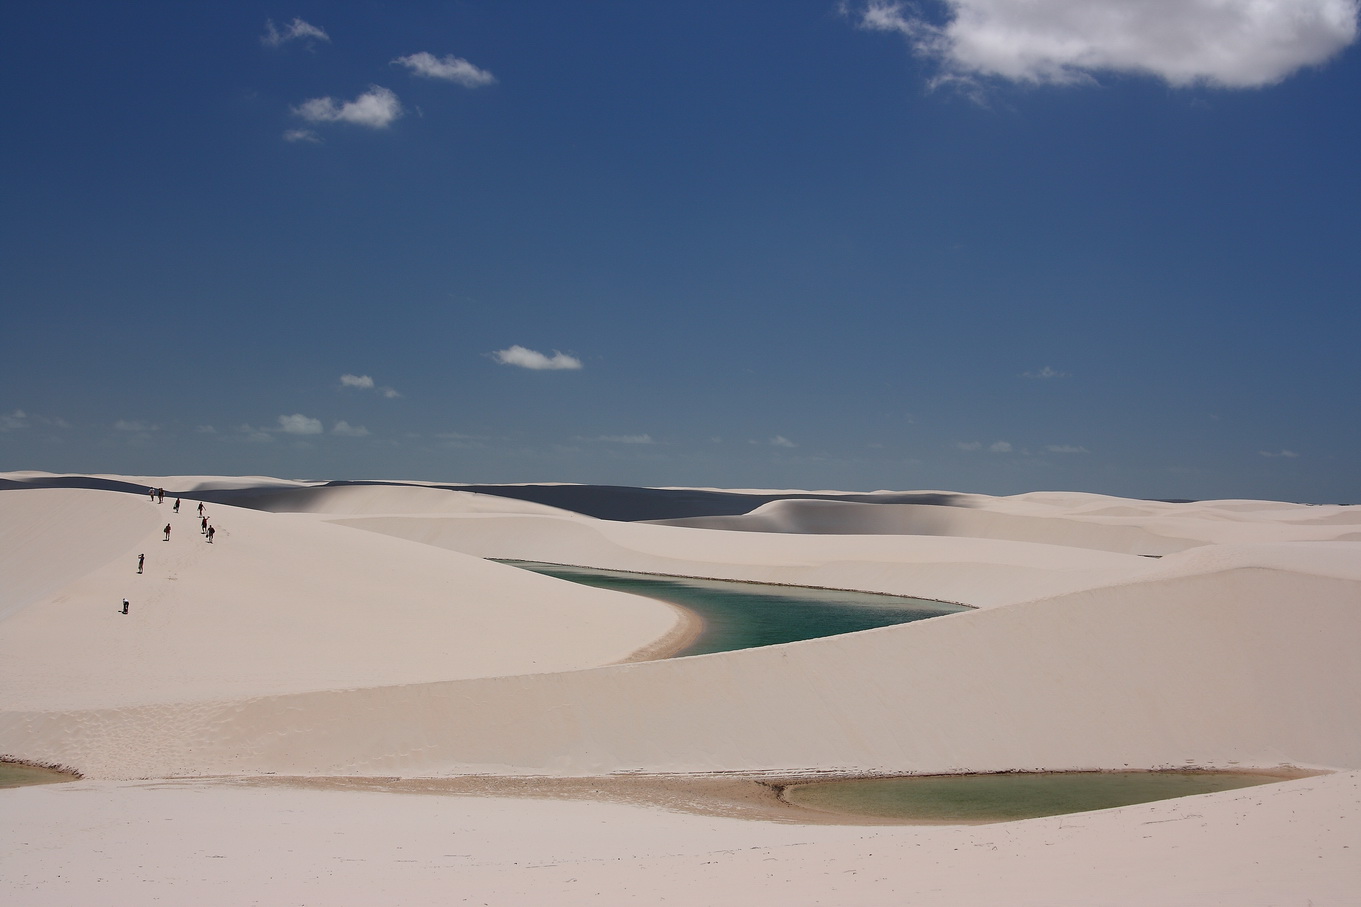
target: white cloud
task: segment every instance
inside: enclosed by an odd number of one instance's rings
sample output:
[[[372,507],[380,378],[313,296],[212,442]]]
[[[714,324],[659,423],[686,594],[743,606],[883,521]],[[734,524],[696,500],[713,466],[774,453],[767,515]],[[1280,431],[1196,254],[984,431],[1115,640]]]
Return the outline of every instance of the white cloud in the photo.
[[[340,102],[331,97],[309,99],[294,109],[294,114],[312,123],[342,122],[378,129],[386,128],[403,114],[403,108],[396,94],[385,87],[374,85],[352,101]]]
[[[981,450],[982,446],[981,442],[973,441],[969,442],[957,442],[956,447],[960,450],[970,452]]]
[[[200,425],[194,430],[198,433],[203,434],[216,434],[217,432],[213,425]]]
[[[1153,75],[1174,86],[1205,84],[1236,89],[1274,84],[1301,68],[1323,63],[1356,39],[1358,0],[1025,0],[943,0],[951,15],[943,26],[923,20],[916,6],[894,0],[869,0],[858,7],[860,27],[902,34],[915,54],[936,61],[942,70],[933,84],[970,83],[980,77],[1040,84],[1065,84],[1091,81],[1093,72],[1118,72]]]
[[[649,434],[634,435],[600,436],[598,440],[612,443],[649,445],[655,443]]]
[[[158,426],[138,420],[128,420],[120,419],[115,422],[113,426],[115,430],[126,432],[150,432],[158,430]]]
[[[1013,445],[1009,442],[1003,441],[997,441],[988,446],[988,450],[993,453],[1010,453],[1014,451]]]
[[[12,413],[6,414],[0,414],[0,431],[12,431],[25,429],[29,427],[28,416],[22,409],[16,409]]]
[[[351,426],[346,421],[342,420],[336,423],[332,429],[332,434],[349,437],[364,437],[370,434],[368,430],[362,426]]]
[[[1046,366],[1039,370],[1034,372],[1023,372],[1022,377],[1034,379],[1044,379],[1063,378],[1070,377],[1069,373],[1056,370],[1049,366]]]
[[[787,448],[794,448],[798,446],[796,443],[781,435],[778,435],[771,438],[769,442],[772,446]]]
[[[298,142],[321,143],[321,139],[313,130],[307,129],[291,129],[285,131],[283,135],[284,140],[290,142]]]
[[[1047,445],[1046,450],[1051,453],[1062,454],[1086,454],[1090,452],[1085,447],[1070,445]]]
[[[536,370],[567,370],[582,369],[582,364],[579,359],[557,351],[550,357],[539,352],[517,345],[513,345],[506,349],[497,351],[491,354],[498,363]]]
[[[1281,450],[1276,452],[1264,451],[1258,451],[1261,456],[1269,458],[1295,458],[1299,456],[1299,453],[1289,450]]]
[[[310,43],[314,41],[330,41],[328,34],[321,28],[296,17],[280,30],[272,20],[267,20],[265,33],[261,37],[261,42],[267,46],[278,47],[287,42],[300,39]]]
[[[248,424],[242,424],[237,429],[238,432],[245,435],[248,440],[258,443],[267,443],[272,442],[274,438],[267,429],[254,427]]]
[[[291,415],[282,415],[278,416],[279,431],[290,434],[305,435],[321,434],[324,430],[321,420],[295,413]]]
[[[498,80],[488,71],[480,68],[464,59],[449,55],[439,58],[427,52],[420,52],[392,60],[392,64],[400,64],[411,70],[414,74],[428,78],[454,82],[469,88],[475,88],[493,84]]]
[[[365,390],[375,390],[387,399],[394,399],[403,396],[393,388],[388,386],[379,387],[371,376],[365,375],[344,374],[340,378],[341,387],[350,387]]]

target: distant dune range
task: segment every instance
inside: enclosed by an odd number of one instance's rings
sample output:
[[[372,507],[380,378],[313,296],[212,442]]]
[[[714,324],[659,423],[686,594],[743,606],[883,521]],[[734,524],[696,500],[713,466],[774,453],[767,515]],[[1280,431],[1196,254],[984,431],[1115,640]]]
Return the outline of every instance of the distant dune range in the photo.
[[[1046,851],[1047,819],[1009,825],[1013,850],[1060,868],[1066,859],[1178,868],[1227,902],[1245,887],[1291,897],[1310,879],[1319,893],[1340,892],[1361,848],[1361,702],[1361,508],[1248,501],[1154,502],[1054,491],[1000,498],[933,491],[857,493],[536,485],[493,486],[7,473],[0,481],[0,754],[81,770],[92,800],[135,813],[140,793],[124,781],[219,776],[397,777],[932,773],[1023,770],[1298,766],[1334,774],[1196,799],[1197,832],[1150,827],[1148,806],[1112,811],[1091,836]],[[975,610],[932,620],[774,647],[673,660],[634,661],[685,623],[670,606],[530,574],[486,559],[520,559],[645,572],[888,592],[967,604]],[[833,875],[865,867],[849,840],[829,831],[812,836],[804,895],[872,904],[885,890]],[[939,882],[965,904],[979,889],[905,859],[917,848],[960,839],[892,828],[877,832],[875,874]],[[684,853],[708,854],[698,830],[668,813],[637,819]],[[62,786],[7,794],[38,824]],[[758,849],[785,838],[763,823],[746,823],[734,848]],[[542,816],[538,801],[497,801],[496,815]],[[244,793],[202,779],[199,793],[233,803]],[[1285,851],[1284,864],[1246,869],[1236,854],[1261,857]],[[197,501],[218,531],[212,546],[198,533]],[[641,856],[627,876],[647,890]],[[50,829],[79,838],[78,818]],[[280,804],[295,791],[250,792]],[[164,504],[148,501],[147,487],[166,488]],[[1218,853],[1231,826],[1235,854]],[[1100,888],[1071,890],[1075,904]]]

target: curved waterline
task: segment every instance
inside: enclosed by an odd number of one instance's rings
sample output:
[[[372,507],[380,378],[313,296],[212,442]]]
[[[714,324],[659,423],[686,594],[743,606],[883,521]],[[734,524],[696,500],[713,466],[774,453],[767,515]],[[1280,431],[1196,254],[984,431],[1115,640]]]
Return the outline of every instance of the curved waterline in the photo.
[[[78,780],[81,776],[74,771],[16,761],[0,760],[0,789],[36,785],[62,783]]]
[[[699,636],[669,657],[697,655],[780,644],[900,624],[970,610],[967,606],[887,594],[636,573],[535,562],[504,560],[500,562],[556,578],[655,599],[693,612],[704,624]]]
[[[837,815],[914,824],[983,824],[1086,812],[1243,788],[1309,776],[1312,772],[1283,769],[1275,771],[1193,771],[1029,772],[912,776],[820,781],[788,785],[779,792],[782,800],[801,808]]]

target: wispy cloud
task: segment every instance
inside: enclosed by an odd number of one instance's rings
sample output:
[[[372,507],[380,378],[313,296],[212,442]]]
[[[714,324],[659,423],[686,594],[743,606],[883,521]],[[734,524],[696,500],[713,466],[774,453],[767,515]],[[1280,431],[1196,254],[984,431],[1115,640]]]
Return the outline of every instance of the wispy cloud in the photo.
[[[113,425],[114,430],[122,432],[145,433],[157,431],[159,426],[139,420],[133,420],[119,419]]]
[[[347,422],[342,420],[335,423],[332,429],[332,434],[347,437],[362,437],[367,436],[371,433],[363,426],[352,426]]]
[[[986,445],[986,451],[996,454],[1015,453],[1015,447],[1009,442],[999,440]],[[955,442],[956,449],[967,452],[976,452],[985,449],[985,446],[982,442],[976,441],[969,441],[965,442]]]
[[[394,59],[392,64],[405,66],[414,74],[422,77],[456,83],[468,88],[475,88],[493,84],[497,81],[493,74],[461,58],[449,54],[439,59],[429,52],[421,52]]]
[[[795,448],[799,446],[794,442],[782,435],[777,435],[768,440],[771,446],[783,448]]]
[[[312,123],[328,123],[339,122],[379,129],[386,128],[403,114],[403,108],[396,94],[383,86],[372,85],[369,90],[350,101],[340,102],[329,96],[307,100],[293,110],[294,114]]]
[[[597,440],[606,442],[623,444],[650,445],[656,443],[649,434],[639,434],[637,435],[612,435],[600,436]]]
[[[1033,379],[1046,379],[1065,378],[1070,377],[1070,373],[1060,371],[1056,370],[1049,366],[1045,366],[1037,371],[1030,371],[1022,373],[1022,377]]]
[[[291,41],[300,40],[310,44],[316,41],[330,42],[330,36],[321,28],[296,17],[281,29],[271,19],[266,22],[265,32],[260,39],[262,44],[271,47],[278,47]]]
[[[318,144],[323,141],[312,129],[289,129],[284,132],[283,137],[285,141],[292,142],[304,142]]]
[[[313,435],[322,434],[324,430],[323,423],[318,419],[296,413],[291,415],[280,415],[278,419],[279,431],[289,434],[300,435]]]
[[[403,395],[390,386],[378,386],[372,376],[364,375],[345,374],[340,377],[340,386],[363,390],[374,390],[387,399],[397,399]]]
[[[540,352],[517,345],[513,345],[507,349],[496,351],[490,355],[499,363],[534,370],[574,370],[583,368],[581,361],[574,357],[557,351],[550,357]]]
[[[0,431],[18,431],[37,427],[63,429],[69,429],[72,425],[60,417],[37,415],[17,408],[6,414],[0,414]]]
[[[1285,449],[1278,451],[1259,451],[1260,455],[1267,458],[1296,458],[1300,455],[1294,451]]]
[[[915,54],[935,62],[940,69],[934,85],[994,78],[1030,84],[1073,84],[1093,81],[1093,73],[1114,72],[1153,75],[1176,87],[1201,84],[1230,88],[1247,88],[1275,84],[1303,67],[1321,64],[1353,42],[1358,34],[1356,0],[1177,0],[1163,3],[1146,0],[942,0],[950,16],[943,24],[925,20],[917,4],[885,0],[842,4],[862,28],[900,34]]]
[[[1090,452],[1088,449],[1082,446],[1066,445],[1049,445],[1045,448],[1049,453],[1062,454],[1086,454]]]

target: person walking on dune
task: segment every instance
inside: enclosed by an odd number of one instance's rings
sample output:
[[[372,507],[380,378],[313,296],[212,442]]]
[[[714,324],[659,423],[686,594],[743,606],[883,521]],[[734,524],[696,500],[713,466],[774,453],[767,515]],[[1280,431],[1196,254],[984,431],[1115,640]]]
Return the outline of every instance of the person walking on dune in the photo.
[[[181,500],[177,497],[174,503],[173,508],[173,512],[178,513],[180,508]]]
[[[163,530],[165,535],[164,540],[167,541],[169,540],[171,533],[171,524],[167,523]]]
[[[207,539],[209,543],[212,543],[215,535],[215,527],[210,525],[207,530]]]
[[[138,574],[142,574],[144,566],[145,554],[143,553],[138,555],[138,566],[137,570]]]
[[[201,533],[206,535],[208,528],[208,520],[206,516],[201,517]]]

